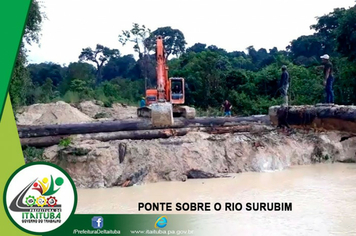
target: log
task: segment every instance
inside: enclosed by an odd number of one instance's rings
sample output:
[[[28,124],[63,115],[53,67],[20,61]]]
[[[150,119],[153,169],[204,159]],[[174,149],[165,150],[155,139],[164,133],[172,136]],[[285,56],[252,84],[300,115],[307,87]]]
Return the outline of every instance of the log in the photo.
[[[246,123],[269,123],[269,118],[265,115],[261,116],[237,117],[223,118],[225,117],[212,118],[180,119],[175,119],[174,123],[175,124],[169,127],[161,128],[153,127],[150,121],[148,120],[120,121],[111,121],[87,123],[75,124],[44,125],[21,127],[18,128],[19,137],[22,138],[41,137],[48,136],[67,135],[95,133],[110,132],[123,131],[146,130],[158,129],[175,128],[198,127],[227,126],[234,126]]]
[[[194,169],[190,169],[192,170],[187,171],[186,175],[188,179],[202,179],[215,178],[218,177],[214,174],[210,173],[200,170]]]
[[[211,127],[182,128],[176,129],[150,130],[136,131],[124,131],[105,133],[83,134],[76,135],[70,136],[50,136],[44,137],[24,138],[20,139],[22,147],[28,146],[31,147],[43,148],[59,144],[61,140],[65,138],[69,138],[73,141],[94,140],[102,141],[104,142],[114,140],[121,140],[125,139],[138,140],[146,140],[162,138],[168,138],[174,136],[183,136],[190,132],[206,132],[212,134],[219,134],[241,132],[248,132],[253,128],[249,125],[238,127],[217,127],[219,128]]]
[[[30,147],[43,148],[48,147],[59,144],[63,139],[70,138],[69,134],[65,136],[63,135],[59,136],[52,136],[42,137],[28,138],[24,138],[20,139],[21,146],[24,147]]]
[[[73,141],[94,140],[102,141],[104,142],[114,140],[118,140],[129,139],[134,140],[143,139],[147,140],[151,139],[164,138],[168,138],[174,136],[182,136],[193,130],[192,128],[184,128],[182,129],[171,129],[159,130],[127,131],[123,131],[107,133],[82,134],[70,136],[71,135],[62,136],[64,135],[58,136],[34,137],[30,138],[24,138],[20,139],[21,145],[24,146],[30,146],[40,148],[47,147],[59,144],[62,139],[69,138]]]
[[[227,133],[244,132],[250,132],[251,130],[251,126],[249,125],[245,125],[243,126],[224,127],[213,127],[208,131],[206,131],[210,134],[223,134]]]
[[[154,130],[132,131],[123,131],[108,133],[83,134],[74,136],[73,140],[80,141],[86,140],[90,139],[95,140],[106,142],[106,141],[117,140],[129,139],[134,140],[148,140],[162,138],[168,138],[174,136],[183,136],[187,134],[189,132],[196,131],[200,130],[197,128],[182,128],[178,129],[172,129]]]
[[[271,123],[276,126],[281,127],[287,127],[305,129],[311,129],[323,131],[329,130],[346,132],[351,133],[356,133],[356,106],[327,105],[323,105],[319,105],[311,106],[292,106],[288,107],[274,106],[269,108],[269,114]]]

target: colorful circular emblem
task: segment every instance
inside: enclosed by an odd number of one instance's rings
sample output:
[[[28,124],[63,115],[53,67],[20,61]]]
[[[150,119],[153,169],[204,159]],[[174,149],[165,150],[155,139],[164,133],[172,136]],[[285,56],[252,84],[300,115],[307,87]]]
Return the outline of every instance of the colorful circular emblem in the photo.
[[[75,211],[77,203],[77,192],[73,181],[67,173],[61,168],[52,164],[44,162],[36,162],[22,166],[14,172],[7,182],[4,191],[4,206],[7,214],[10,219],[17,227],[26,232],[32,234],[41,234],[52,231],[64,224]]]

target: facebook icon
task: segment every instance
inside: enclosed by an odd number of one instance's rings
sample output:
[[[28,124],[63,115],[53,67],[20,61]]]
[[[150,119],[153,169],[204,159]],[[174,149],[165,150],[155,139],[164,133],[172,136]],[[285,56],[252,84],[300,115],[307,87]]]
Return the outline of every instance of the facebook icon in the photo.
[[[103,226],[103,218],[100,216],[94,216],[92,219],[92,227],[95,229],[101,229]]]

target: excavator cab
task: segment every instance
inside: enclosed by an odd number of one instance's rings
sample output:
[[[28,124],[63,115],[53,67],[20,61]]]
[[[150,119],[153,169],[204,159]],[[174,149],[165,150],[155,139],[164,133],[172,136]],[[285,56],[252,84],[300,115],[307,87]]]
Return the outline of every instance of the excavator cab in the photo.
[[[182,105],[185,103],[185,82],[184,78],[178,77],[173,77],[169,79],[170,89],[169,101],[172,105],[173,109],[173,116],[176,117],[183,117],[189,119],[194,119],[195,117],[195,113],[196,113],[194,108]]]
[[[184,79],[182,78],[170,78],[171,91],[170,94],[170,100],[172,104],[184,104],[185,102]]]

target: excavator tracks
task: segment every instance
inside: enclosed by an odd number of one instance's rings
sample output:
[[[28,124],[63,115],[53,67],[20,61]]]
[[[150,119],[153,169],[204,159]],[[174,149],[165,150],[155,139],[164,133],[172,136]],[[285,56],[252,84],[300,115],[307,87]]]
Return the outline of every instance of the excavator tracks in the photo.
[[[196,112],[195,108],[194,108],[187,106],[173,106],[173,111],[174,117],[183,117],[187,119],[194,119],[196,116]]]
[[[142,108],[138,108],[137,111],[137,116],[141,118],[151,118],[151,109],[148,107],[140,107]]]

